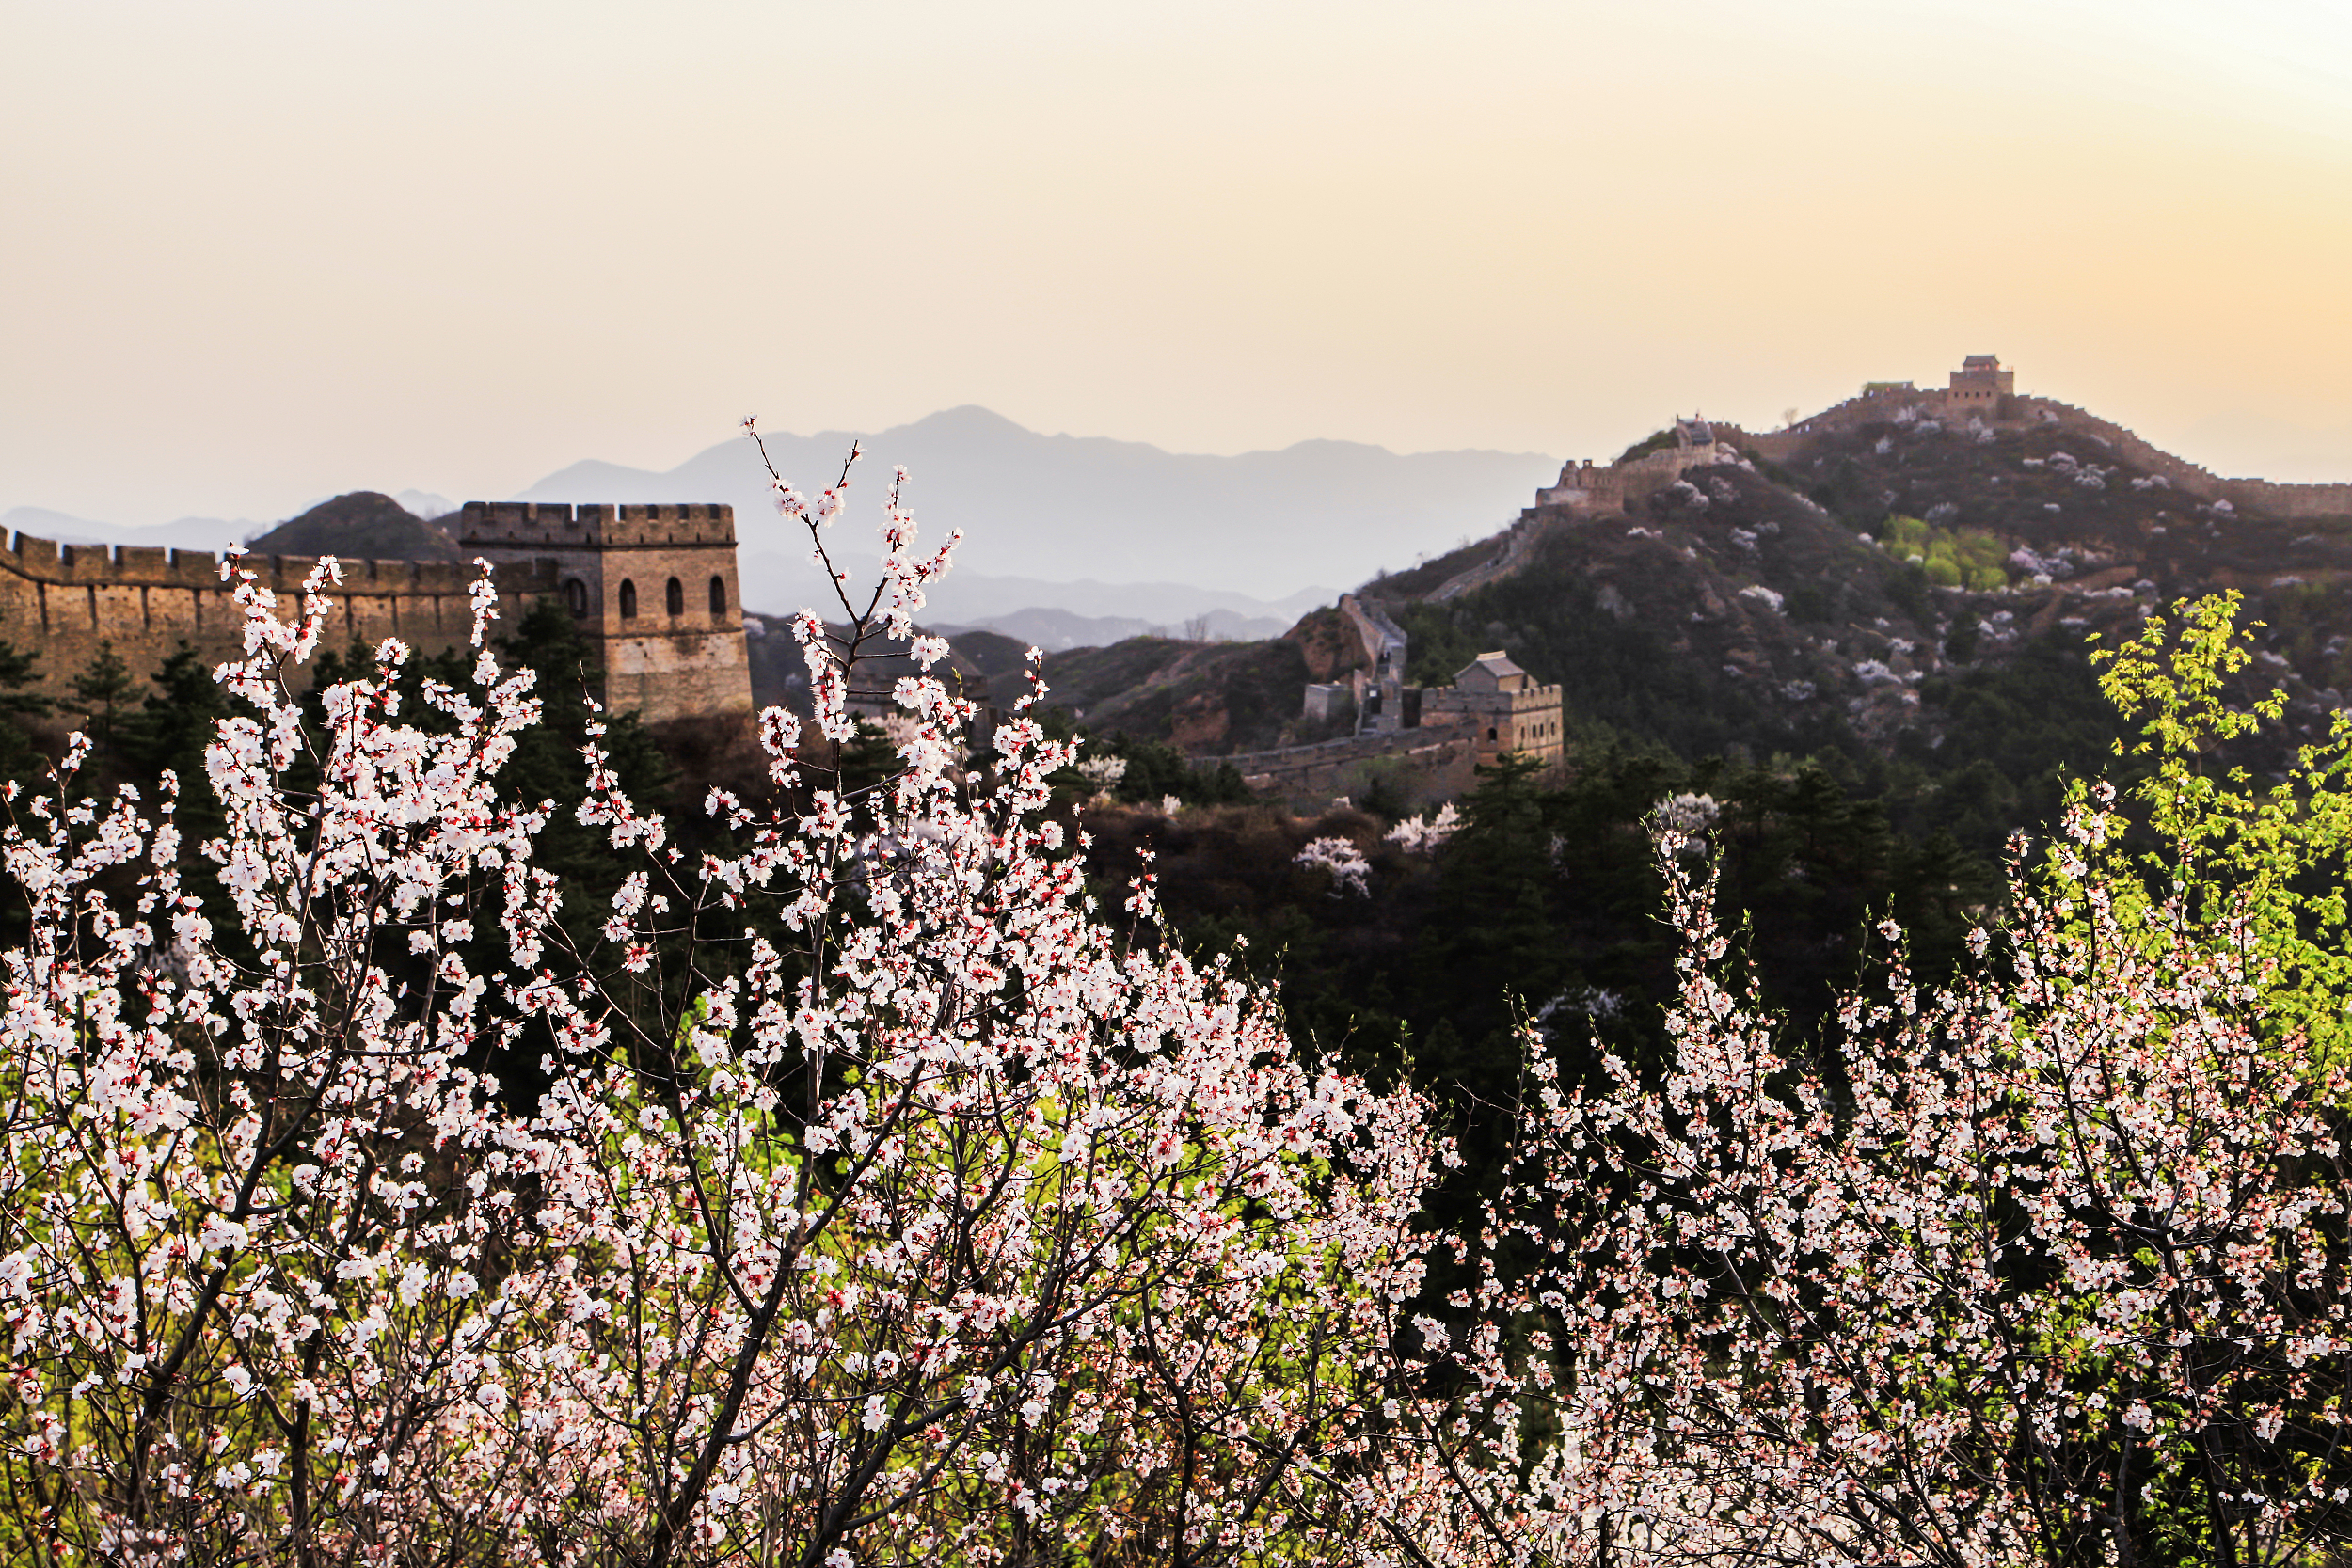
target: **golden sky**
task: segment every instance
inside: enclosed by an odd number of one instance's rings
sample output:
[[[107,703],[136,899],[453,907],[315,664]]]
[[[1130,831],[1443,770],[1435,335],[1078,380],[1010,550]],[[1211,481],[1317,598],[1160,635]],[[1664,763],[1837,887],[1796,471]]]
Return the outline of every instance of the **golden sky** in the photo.
[[[348,487],[502,497],[582,456],[663,468],[728,436],[747,410],[776,429],[875,428],[975,402],[1035,428],[1230,452],[1316,437],[1605,456],[1682,410],[1769,426],[1883,376],[1935,380],[1965,353],[1999,353],[2026,388],[2087,405],[2222,472],[2352,479],[2352,5],[2257,0],[1811,0],[1135,5],[1048,0],[385,1],[0,0],[0,500],[131,524],[193,514],[267,518]]]

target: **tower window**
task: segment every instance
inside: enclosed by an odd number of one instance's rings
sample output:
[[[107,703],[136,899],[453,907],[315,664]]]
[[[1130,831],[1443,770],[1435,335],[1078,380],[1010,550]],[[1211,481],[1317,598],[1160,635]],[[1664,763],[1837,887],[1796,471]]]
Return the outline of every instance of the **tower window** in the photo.
[[[727,609],[727,594],[723,577],[713,575],[709,583],[709,605],[711,613],[715,616],[723,615]]]
[[[685,601],[684,590],[680,579],[674,577],[668,579],[666,589],[666,610],[669,616],[675,617],[684,614]]]
[[[620,584],[618,596],[621,619],[628,620],[636,618],[638,611],[637,594],[632,580],[625,579]]]
[[[567,578],[563,585],[567,607],[571,614],[577,619],[585,619],[589,610],[588,594],[586,585],[579,578]]]

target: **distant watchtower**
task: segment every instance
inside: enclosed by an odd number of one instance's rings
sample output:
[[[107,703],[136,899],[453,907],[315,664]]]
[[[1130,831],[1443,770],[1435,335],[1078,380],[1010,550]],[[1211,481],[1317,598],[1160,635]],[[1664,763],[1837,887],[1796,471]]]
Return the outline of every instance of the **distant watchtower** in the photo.
[[[612,712],[637,711],[647,724],[748,715],[753,708],[731,506],[721,504],[643,505],[469,502],[464,507],[459,539],[466,557],[545,566],[598,658],[603,673],[602,702]]]
[[[1989,419],[1998,414],[2002,398],[2014,394],[2015,372],[2002,366],[1995,356],[1966,356],[1960,370],[1950,372],[1948,388],[1945,395],[1944,407],[1948,415],[1974,413]]]

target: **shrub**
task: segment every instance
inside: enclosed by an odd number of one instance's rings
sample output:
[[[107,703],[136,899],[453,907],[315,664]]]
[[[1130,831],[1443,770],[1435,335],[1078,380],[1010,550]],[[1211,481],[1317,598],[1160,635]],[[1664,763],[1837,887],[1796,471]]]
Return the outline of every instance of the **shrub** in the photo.
[[[959,747],[973,710],[927,673],[900,682],[897,767],[858,799],[841,791],[850,649],[882,626],[902,641],[946,552],[919,557],[893,493],[880,611],[834,641],[812,613],[795,623],[814,692],[814,732],[779,708],[760,721],[777,803],[759,810],[715,791],[713,847],[691,859],[619,786],[595,725],[584,800],[502,804],[492,783],[537,715],[531,673],[501,670],[484,643],[495,596],[479,582],[471,678],[421,686],[428,727],[396,703],[405,650],[393,641],[320,695],[324,728],[307,727],[288,684],[329,620],[335,563],[321,563],[291,625],[249,572],[233,580],[249,636],[205,763],[225,823],[211,846],[238,928],[217,933],[181,883],[173,802],[20,800],[0,854],[32,906],[31,941],[6,956],[0,1066],[10,1159],[0,1170],[0,1289],[12,1336],[8,1401],[0,1409],[0,1533],[13,1555],[115,1562],[645,1564],[1339,1557],[1429,1487],[1391,1435],[1389,1354],[1422,1267],[1413,1218],[1437,1157],[1420,1101],[1310,1068],[1290,1052],[1274,1007],[1235,973],[1129,945],[1098,917],[1043,803],[1071,752],[1023,712],[998,728],[993,773],[967,772]],[[560,812],[635,857],[584,941],[557,917],[576,891],[535,863],[536,841]],[[481,1062],[535,1040],[552,1086],[532,1110],[509,1110]],[[813,502],[778,481],[779,501],[822,553],[849,477]]]
[[[1682,946],[1669,1059],[1650,1076],[1615,1058],[1585,1083],[1564,1082],[1550,1051],[1532,1044],[1520,1143],[1491,1218],[1478,1310],[1489,1328],[1446,1354],[1491,1393],[1462,1472],[1501,1543],[1560,1560],[1927,1563],[2333,1561],[2352,1536],[2352,1464],[2344,1445],[2352,1376],[2352,1236],[2347,1236],[2341,879],[2348,823],[2343,790],[2352,725],[2262,799],[2211,757],[2278,712],[2277,701],[2233,708],[2223,680],[2246,659],[2227,595],[2151,627],[2109,660],[2107,693],[2147,727],[2136,752],[2154,765],[2137,793],[2161,850],[2134,848],[2114,790],[2080,785],[2045,861],[2016,861],[2007,926],[1976,933],[1977,974],[1942,989],[1914,984],[1891,923],[1889,970],[1840,1006],[1835,1037],[1811,1054],[1790,1050],[1716,917],[1713,881],[1661,807],[1657,856]]]

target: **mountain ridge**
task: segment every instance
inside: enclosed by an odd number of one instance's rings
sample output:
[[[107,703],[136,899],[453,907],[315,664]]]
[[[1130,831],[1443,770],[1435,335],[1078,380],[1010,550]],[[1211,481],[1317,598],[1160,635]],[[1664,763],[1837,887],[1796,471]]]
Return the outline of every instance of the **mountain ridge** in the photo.
[[[1947,815],[1927,817],[1991,854],[2010,826],[2047,817],[2057,768],[2098,768],[2114,730],[2084,650],[2093,637],[2111,646],[2173,602],[2223,589],[2244,594],[2254,660],[2244,680],[2288,694],[2280,744],[2317,738],[2352,694],[2352,486],[2220,479],[2090,412],[2030,397],[1996,423],[1939,418],[1928,401],[1893,397],[1760,436],[1715,426],[1731,454],[1622,498],[1596,471],[1565,476],[1511,527],[1362,585],[1409,634],[1408,681],[1441,686],[1478,654],[1500,647],[1543,682],[1562,685],[1567,721],[1583,746],[1654,748],[1692,763],[1708,755],[1823,757]],[[1093,726],[1210,757],[1322,738],[1297,706],[1272,701],[1269,681],[1296,681],[1297,657],[1272,642],[1209,655],[1178,644],[1139,641],[1051,657],[1045,672]],[[1297,644],[1314,630],[1304,621],[1285,637]]]
[[[993,574],[1066,583],[1163,581],[1280,602],[1311,584],[1344,581],[1407,562],[1431,533],[1479,531],[1512,515],[1526,492],[1559,466],[1552,456],[1472,450],[1401,454],[1370,444],[1324,438],[1232,455],[1170,452],[1145,442],[1036,432],[970,404],[869,435],[840,431],[764,436],[780,473],[807,494],[833,483],[853,440],[864,446],[840,550],[862,564],[871,555],[861,521],[874,516],[896,465],[910,468],[906,500],[930,540],[960,527],[971,542],[962,561]],[[769,482],[748,439],[721,442],[663,471],[588,460],[566,467],[516,495],[523,500],[714,500],[737,506],[747,603],[782,608],[823,584],[796,542],[763,549],[758,527],[771,513]],[[1092,615],[1117,612],[1067,597],[1052,607]]]

